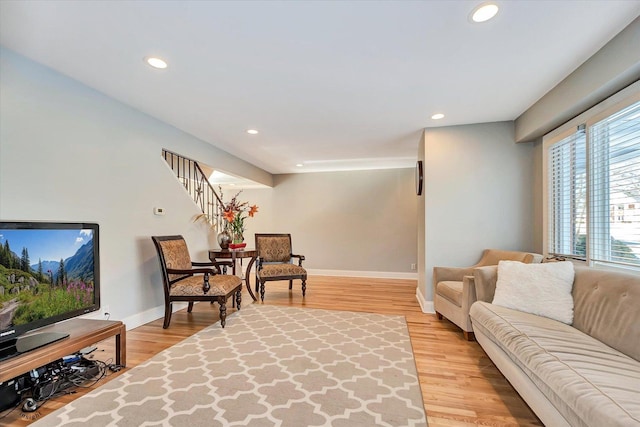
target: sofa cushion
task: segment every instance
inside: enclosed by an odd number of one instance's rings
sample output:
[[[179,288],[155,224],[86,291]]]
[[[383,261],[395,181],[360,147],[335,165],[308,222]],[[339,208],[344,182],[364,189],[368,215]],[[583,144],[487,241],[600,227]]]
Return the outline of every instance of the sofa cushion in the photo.
[[[637,393],[640,388],[640,362],[635,360],[570,326],[554,320],[482,302],[475,302],[471,308],[470,314],[475,332],[486,336],[502,349],[533,382],[572,426],[637,426],[640,422],[640,400]]]
[[[551,263],[535,264],[526,264],[514,261],[500,261],[498,267],[498,275],[493,304],[546,317],[569,324],[573,322],[573,308],[572,287],[574,279],[574,268],[572,263],[568,261]]]
[[[573,289],[574,303],[574,327],[616,349],[640,361],[640,276],[636,274],[613,273],[606,271],[583,267],[577,267]]]
[[[463,282],[459,281],[442,281],[437,284],[436,288],[437,294],[445,298],[460,307],[462,306]]]

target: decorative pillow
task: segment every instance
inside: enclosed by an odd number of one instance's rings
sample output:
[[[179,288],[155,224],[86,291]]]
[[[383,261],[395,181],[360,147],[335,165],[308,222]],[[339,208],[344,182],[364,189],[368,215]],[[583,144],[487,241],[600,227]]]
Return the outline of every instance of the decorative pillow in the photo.
[[[498,274],[493,304],[553,319],[571,325],[573,321],[573,307],[572,289],[574,277],[574,265],[569,261],[535,264],[526,264],[516,261],[500,261],[498,265]]]

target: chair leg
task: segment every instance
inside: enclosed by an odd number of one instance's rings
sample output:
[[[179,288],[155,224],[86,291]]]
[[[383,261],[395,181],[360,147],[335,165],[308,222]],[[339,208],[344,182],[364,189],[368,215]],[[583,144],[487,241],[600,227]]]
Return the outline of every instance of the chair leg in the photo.
[[[261,281],[260,286],[260,293],[262,303],[264,301],[265,287],[265,283]]]
[[[293,284],[293,280],[289,280],[289,290],[292,290]]]
[[[236,292],[235,301],[238,312],[241,308],[241,304],[242,296],[241,298],[242,290],[240,289]]]
[[[191,313],[193,308],[194,304],[191,300],[188,304],[187,312],[190,313]]]
[[[438,320],[443,320],[443,315],[438,312],[436,312],[436,316]]]
[[[303,297],[305,296],[306,292],[306,281],[304,278],[302,281],[302,291]]]
[[[227,312],[226,305],[226,298],[222,298],[219,300],[220,310],[220,316],[221,324],[222,328],[224,328],[226,323],[226,310]]]
[[[165,312],[164,319],[163,328],[166,329],[168,328],[170,323],[172,312],[172,303],[165,303]]]

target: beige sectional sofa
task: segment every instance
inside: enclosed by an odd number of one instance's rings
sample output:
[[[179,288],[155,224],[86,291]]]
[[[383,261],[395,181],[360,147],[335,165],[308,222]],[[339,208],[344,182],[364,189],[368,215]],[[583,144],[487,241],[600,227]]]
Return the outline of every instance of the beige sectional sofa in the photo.
[[[476,338],[487,354],[545,425],[551,427],[568,426],[617,427],[640,426],[640,276],[599,270],[576,266],[572,293],[574,305],[573,324],[569,325],[547,318],[502,307],[492,304],[496,285],[498,266],[477,268],[473,273],[478,301],[471,306],[470,314]]]

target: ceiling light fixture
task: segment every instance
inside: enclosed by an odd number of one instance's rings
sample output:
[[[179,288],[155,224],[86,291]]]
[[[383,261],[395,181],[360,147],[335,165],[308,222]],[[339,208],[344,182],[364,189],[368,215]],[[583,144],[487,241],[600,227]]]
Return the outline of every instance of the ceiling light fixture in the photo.
[[[152,67],[158,69],[164,69],[168,67],[167,62],[157,57],[145,57],[145,62]]]
[[[480,5],[473,10],[471,14],[471,19],[473,22],[480,23],[485,22],[493,18],[497,14],[499,9],[497,5],[493,3],[485,3]]]
[[[297,166],[295,167],[303,167],[303,164],[299,163],[295,165]]]
[[[432,114],[431,119],[436,120],[437,120],[441,119],[445,117],[445,115],[441,113],[438,113],[433,115]]]
[[[259,133],[257,130],[253,129],[250,129],[246,131],[248,134],[255,135]]]

